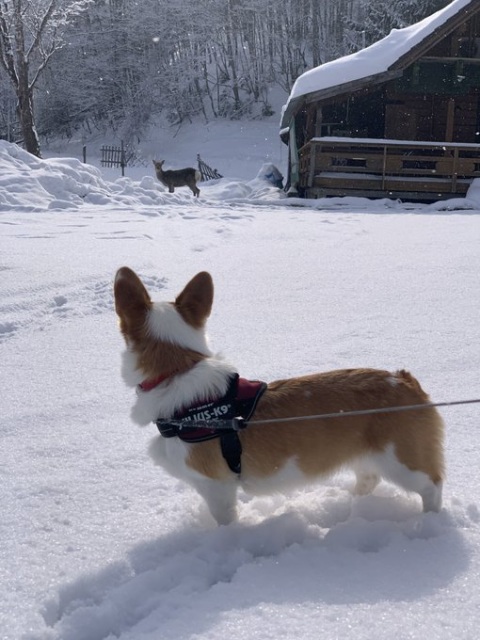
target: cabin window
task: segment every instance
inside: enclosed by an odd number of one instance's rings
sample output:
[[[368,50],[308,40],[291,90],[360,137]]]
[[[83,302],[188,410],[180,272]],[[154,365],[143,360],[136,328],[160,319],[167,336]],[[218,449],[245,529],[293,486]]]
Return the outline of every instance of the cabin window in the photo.
[[[362,138],[376,138],[383,137],[385,122],[385,114],[383,94],[380,90],[367,93],[354,95],[343,101],[325,105],[322,110],[321,136],[334,136]]]
[[[458,52],[460,57],[469,58],[480,58],[480,38],[473,37],[475,38],[459,38],[459,48]]]

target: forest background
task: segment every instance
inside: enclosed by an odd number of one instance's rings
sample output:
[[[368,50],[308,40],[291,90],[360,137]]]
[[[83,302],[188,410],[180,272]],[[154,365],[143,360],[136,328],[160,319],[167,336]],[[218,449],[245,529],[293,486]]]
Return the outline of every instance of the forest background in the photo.
[[[110,131],[134,148],[151,127],[161,122],[178,125],[200,118],[204,123],[216,118],[249,119],[273,115],[270,93],[278,86],[288,94],[299,75],[311,68],[368,46],[390,32],[391,28],[401,28],[416,22],[448,4],[448,0],[199,0],[194,3],[168,0],[3,0],[0,4],[0,138],[19,143],[36,155],[41,155],[41,142],[53,139],[86,139]]]

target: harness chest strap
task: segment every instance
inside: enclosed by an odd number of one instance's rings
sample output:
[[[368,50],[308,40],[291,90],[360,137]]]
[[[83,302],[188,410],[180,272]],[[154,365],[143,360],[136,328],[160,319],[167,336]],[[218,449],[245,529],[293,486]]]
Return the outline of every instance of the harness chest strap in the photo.
[[[219,438],[222,454],[230,470],[238,476],[241,472],[241,460],[242,448],[238,433],[238,428],[244,428],[254,412],[259,399],[267,387],[266,383],[259,381],[251,381],[241,378],[236,373],[231,379],[225,395],[182,410],[174,414],[173,418],[167,420],[157,419],[156,424],[162,437],[178,437],[185,442],[196,443]]]

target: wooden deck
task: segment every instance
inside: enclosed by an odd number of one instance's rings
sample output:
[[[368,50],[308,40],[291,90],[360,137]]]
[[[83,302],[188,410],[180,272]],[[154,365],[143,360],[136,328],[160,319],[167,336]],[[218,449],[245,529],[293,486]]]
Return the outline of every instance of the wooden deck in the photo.
[[[473,178],[480,177],[480,144],[438,143],[401,140],[381,140],[357,138],[324,137],[314,138],[299,150],[300,186],[307,197],[314,198],[326,196],[356,196],[377,198],[381,197],[396,198],[415,201],[433,201],[465,195]]]

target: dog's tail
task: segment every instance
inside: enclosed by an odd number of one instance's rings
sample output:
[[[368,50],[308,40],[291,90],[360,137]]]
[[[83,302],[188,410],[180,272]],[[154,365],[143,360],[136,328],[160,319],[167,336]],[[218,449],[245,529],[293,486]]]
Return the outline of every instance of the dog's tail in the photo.
[[[396,377],[401,380],[411,389],[419,395],[424,398],[425,402],[429,402],[429,398],[428,394],[424,391],[419,382],[409,371],[403,369],[396,372]]]

